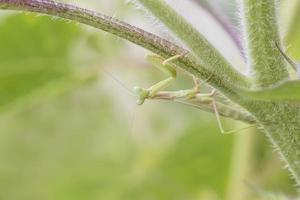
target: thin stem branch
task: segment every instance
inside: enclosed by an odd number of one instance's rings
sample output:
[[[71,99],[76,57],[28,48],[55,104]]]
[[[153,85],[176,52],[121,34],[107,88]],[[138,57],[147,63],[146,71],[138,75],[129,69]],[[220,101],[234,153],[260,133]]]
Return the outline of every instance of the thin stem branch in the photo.
[[[246,199],[249,191],[245,186],[245,182],[249,177],[253,164],[252,160],[253,150],[256,148],[254,143],[256,134],[256,128],[251,126],[245,133],[241,134],[236,134],[234,137],[234,144],[232,150],[232,154],[230,170],[226,196],[225,200],[242,200]],[[235,123],[238,130],[241,126],[245,126],[239,123]]]

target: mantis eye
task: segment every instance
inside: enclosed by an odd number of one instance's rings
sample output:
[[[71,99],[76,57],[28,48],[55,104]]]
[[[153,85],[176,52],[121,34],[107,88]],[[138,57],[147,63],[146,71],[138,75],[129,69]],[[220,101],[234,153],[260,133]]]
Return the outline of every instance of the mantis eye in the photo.
[[[134,87],[134,92],[137,98],[136,104],[137,103],[138,105],[142,105],[144,102],[149,96],[149,91],[143,88],[139,87],[135,86],[137,87]]]

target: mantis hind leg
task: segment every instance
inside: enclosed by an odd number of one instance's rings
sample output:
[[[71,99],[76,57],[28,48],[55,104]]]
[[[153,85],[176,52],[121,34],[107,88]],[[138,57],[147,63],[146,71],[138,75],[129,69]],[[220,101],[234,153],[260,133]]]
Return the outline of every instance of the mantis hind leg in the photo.
[[[216,103],[215,100],[212,99],[212,102],[211,102],[213,109],[215,113],[216,118],[218,125],[219,128],[221,132],[221,134],[224,134],[225,135],[239,132],[255,126],[256,125],[252,125],[244,127],[241,128],[228,131],[225,131],[224,127],[223,127],[220,115],[218,111],[218,108]],[[215,94],[214,90],[211,94]]]

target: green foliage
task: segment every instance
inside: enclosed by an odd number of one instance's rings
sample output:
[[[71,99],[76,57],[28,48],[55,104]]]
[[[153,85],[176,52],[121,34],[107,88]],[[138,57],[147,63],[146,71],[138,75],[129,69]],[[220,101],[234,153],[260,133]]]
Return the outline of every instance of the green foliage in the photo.
[[[149,120],[153,129],[149,134],[155,140],[144,142],[135,140],[132,134],[130,124],[125,119],[126,113],[114,112],[112,97],[107,93],[102,95],[94,85],[63,96],[47,104],[36,106],[32,109],[26,109],[22,112],[8,114],[1,117],[0,130],[0,162],[4,164],[0,165],[0,199],[35,199],[48,198],[60,200],[71,199],[120,199],[124,200],[145,199],[151,198],[168,200],[181,199],[188,196],[193,200],[210,188],[215,188],[210,192],[220,196],[224,193],[227,177],[226,172],[229,167],[232,136],[222,137],[216,127],[209,123],[200,123],[195,119],[186,123],[181,130],[170,134],[172,143],[169,145],[170,140],[165,140],[166,135],[172,127],[172,121],[167,119],[168,115],[155,111]],[[191,110],[180,109],[176,113],[187,119],[191,116]],[[219,146],[217,150],[211,145],[212,141]],[[134,134],[142,135],[147,134],[146,130]],[[202,121],[214,121],[213,116]],[[192,116],[198,116],[202,113],[195,112]],[[115,122],[111,127],[111,120]],[[133,124],[138,127],[138,122]],[[161,122],[164,126],[160,127]]]
[[[10,104],[12,104],[19,99],[26,96],[35,91],[49,84],[49,82],[53,82],[63,78],[71,73],[69,57],[68,53],[71,49],[76,37],[80,34],[80,29],[72,24],[66,24],[60,21],[56,22],[49,18],[43,17],[38,17],[31,15],[11,15],[2,19],[0,26],[0,36],[1,40],[0,53],[0,91],[1,95],[0,102],[0,107],[4,107]]]
[[[44,99],[46,100],[57,96],[92,80],[97,76],[95,69],[88,67],[81,67],[84,62],[83,66],[92,65],[104,48],[108,53],[110,48],[106,48],[104,39],[103,41],[92,33],[88,33],[83,31],[73,23],[66,23],[61,20],[54,20],[46,16],[40,17],[33,15],[19,15],[7,15],[0,23],[0,36],[1,40],[0,53],[0,91],[1,95],[0,100],[0,110],[6,110],[11,107],[29,105],[28,103],[37,103]],[[80,46],[80,52],[76,52],[77,43],[82,40],[85,45]],[[72,58],[74,53],[77,58]],[[113,51],[113,44],[111,48]]]

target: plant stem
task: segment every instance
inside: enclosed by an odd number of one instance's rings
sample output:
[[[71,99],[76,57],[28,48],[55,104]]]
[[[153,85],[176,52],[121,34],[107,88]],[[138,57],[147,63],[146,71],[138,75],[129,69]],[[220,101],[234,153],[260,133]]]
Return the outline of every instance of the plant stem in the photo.
[[[259,126],[262,126],[266,135],[285,163],[296,183],[300,186],[300,137],[299,133],[300,127],[299,120],[300,122],[300,107],[298,103],[256,101],[254,102],[247,102],[241,103],[249,112],[253,114],[258,121]]]
[[[228,185],[226,196],[225,200],[243,200],[247,198],[247,190],[245,182],[250,174],[251,169],[252,167],[251,163],[252,159],[252,155],[254,147],[254,143],[256,128],[250,128],[244,133],[236,134],[234,138],[234,144],[232,152],[231,163]],[[241,128],[241,126],[246,126],[240,123],[236,123],[237,128]]]
[[[289,77],[285,62],[279,51],[276,47],[276,43],[280,45],[280,41],[276,15],[276,0],[241,0],[243,3],[243,12],[245,19],[246,36],[249,54],[250,64],[254,81],[254,87],[259,88],[263,88],[270,87],[279,82],[285,81]],[[300,119],[299,104],[285,101],[277,102],[272,102],[272,100],[260,101],[246,100],[244,103],[242,99],[239,99],[238,102],[251,113],[255,116],[259,123],[264,129],[266,134],[285,162],[297,184],[300,186],[300,137],[299,133],[300,127],[299,123]]]
[[[278,30],[276,10],[276,0],[240,0],[244,3],[242,5],[243,9],[245,28],[245,33],[250,65],[254,81],[254,87],[261,88],[268,87],[273,85],[285,79],[288,79],[288,73],[285,62],[277,48],[275,44],[280,44],[279,32]]]

